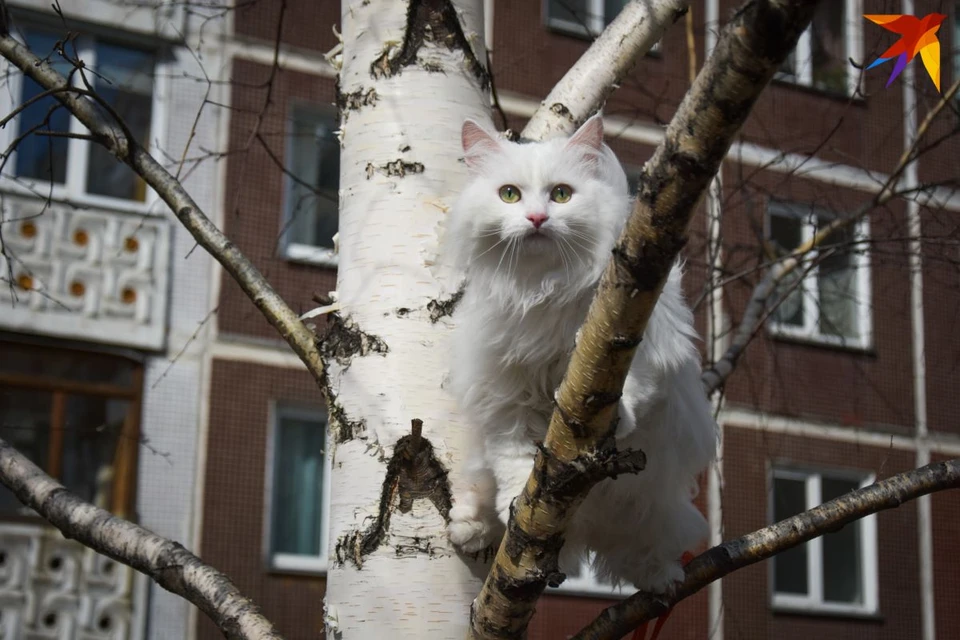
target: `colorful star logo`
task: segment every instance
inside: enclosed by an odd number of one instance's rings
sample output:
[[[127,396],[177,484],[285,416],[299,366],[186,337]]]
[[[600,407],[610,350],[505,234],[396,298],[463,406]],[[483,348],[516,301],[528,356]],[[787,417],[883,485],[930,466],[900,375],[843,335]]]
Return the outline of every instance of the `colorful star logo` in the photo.
[[[896,63],[885,87],[890,85],[916,55],[920,53],[924,66],[939,92],[940,88],[940,44],[936,34],[947,15],[937,13],[931,13],[921,18],[908,15],[864,15],[864,17],[890,31],[902,35],[899,40],[866,68],[870,69],[897,57]]]

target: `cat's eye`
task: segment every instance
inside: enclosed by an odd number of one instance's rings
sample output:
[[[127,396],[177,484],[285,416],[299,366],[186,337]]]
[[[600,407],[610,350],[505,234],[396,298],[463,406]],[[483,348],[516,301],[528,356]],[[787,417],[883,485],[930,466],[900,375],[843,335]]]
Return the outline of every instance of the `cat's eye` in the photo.
[[[553,202],[560,203],[565,203],[570,200],[573,192],[572,188],[566,184],[558,184],[551,190],[550,198]]]
[[[520,189],[513,185],[505,185],[499,188],[499,195],[502,200],[507,203],[517,203],[521,198]]]

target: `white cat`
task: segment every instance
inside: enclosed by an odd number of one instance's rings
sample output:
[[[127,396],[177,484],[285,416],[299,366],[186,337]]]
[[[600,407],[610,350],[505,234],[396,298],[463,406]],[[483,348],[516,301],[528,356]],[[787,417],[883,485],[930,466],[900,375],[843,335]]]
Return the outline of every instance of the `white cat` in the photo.
[[[599,114],[588,120],[571,138],[524,144],[507,142],[469,119],[462,127],[462,142],[470,177],[453,208],[444,243],[445,254],[466,274],[466,291],[454,316],[456,326],[449,386],[476,438],[465,463],[465,486],[456,488],[448,532],[451,542],[471,553],[500,540],[512,500],[520,493],[532,469],[536,441],[543,441],[553,408],[554,391],[560,383],[596,285],[632,206],[626,176],[612,150],[603,143],[603,125]],[[684,576],[679,557],[702,542],[708,532],[707,522],[691,502],[697,491],[697,477],[715,456],[717,431],[700,379],[699,355],[694,345],[693,316],[682,295],[680,267],[674,266],[649,322],[629,373],[618,409],[617,447],[641,449],[647,456],[646,470],[596,484],[568,527],[560,568],[574,569],[585,551],[595,551],[594,570],[599,578],[660,592]]]

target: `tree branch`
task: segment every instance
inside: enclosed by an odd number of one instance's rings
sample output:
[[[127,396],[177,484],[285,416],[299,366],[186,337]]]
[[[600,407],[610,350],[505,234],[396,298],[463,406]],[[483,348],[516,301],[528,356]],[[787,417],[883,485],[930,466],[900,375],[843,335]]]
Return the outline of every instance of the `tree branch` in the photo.
[[[733,339],[719,360],[702,373],[701,378],[708,396],[718,390],[734,370],[748,345],[760,329],[772,310],[767,303],[779,283],[802,263],[807,255],[820,246],[825,239],[835,232],[854,224],[872,210],[885,204],[901,194],[894,189],[907,166],[919,156],[920,143],[934,121],[946,106],[951,104],[960,87],[959,79],[947,91],[923,120],[910,147],[903,152],[894,170],[874,197],[849,215],[837,218],[822,228],[813,236],[771,267],[753,290]]]
[[[221,264],[300,358],[317,381],[322,384],[324,369],[317,347],[317,338],[274,290],[259,271],[211,221],[178,181],[140,145],[110,106],[100,99],[95,93],[74,87],[47,62],[40,59],[10,35],[8,21],[0,19],[0,54],[57,99],[90,131],[94,138],[119,160],[129,166],[153,188],[197,241]],[[7,15],[6,3],[0,0],[0,16]]]
[[[562,134],[570,134],[602,105],[608,96],[637,63],[664,34],[668,28],[686,13],[690,0],[632,0],[621,11],[551,91],[524,128],[521,137],[532,140],[541,140]]]
[[[743,5],[723,31],[716,48],[678,109],[654,155],[643,168],[636,205],[614,249],[613,256],[602,277],[559,390],[544,445],[550,456],[538,452],[531,476],[511,510],[510,521],[491,570],[471,611],[471,637],[486,639],[522,637],[545,585],[561,578],[556,564],[565,528],[594,482],[583,481],[578,490],[557,494],[558,477],[567,463],[596,451],[613,436],[615,411],[629,367],[666,278],[686,238],[686,227],[698,202],[758,97],[811,20],[817,0],[750,0]]]
[[[56,527],[67,539],[74,539],[96,551],[146,574],[163,587],[193,603],[209,617],[227,638],[239,640],[283,640],[254,603],[242,595],[228,577],[206,564],[178,543],[159,536],[150,531],[85,502],[64,488],[6,442],[0,439],[0,482],[13,492],[18,499]]]
[[[711,583],[733,572],[771,557],[872,514],[900,506],[904,503],[937,491],[960,488],[960,459],[953,459],[895,475],[864,488],[854,491],[790,518],[712,548],[692,560],[685,568],[686,579],[672,592],[661,596],[645,593],[637,593],[605,610],[602,614],[574,636],[574,640],[617,640],[643,623],[658,617],[678,602],[694,594]]]

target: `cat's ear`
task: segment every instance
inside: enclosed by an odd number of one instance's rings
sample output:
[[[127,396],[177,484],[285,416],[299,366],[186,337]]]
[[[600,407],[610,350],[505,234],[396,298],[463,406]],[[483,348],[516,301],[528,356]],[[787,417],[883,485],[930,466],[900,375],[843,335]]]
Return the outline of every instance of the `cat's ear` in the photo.
[[[461,135],[462,147],[465,154],[465,161],[469,168],[477,168],[487,156],[500,150],[500,145],[495,136],[476,122],[467,118],[463,123]]]
[[[567,149],[578,152],[581,156],[585,164],[595,168],[599,165],[603,144],[603,122],[601,113],[597,113],[584,122],[569,140],[566,146]]]
[[[599,112],[585,121],[576,132],[569,140],[567,146],[582,146],[597,152],[602,150],[604,130],[603,125],[602,115]]]

